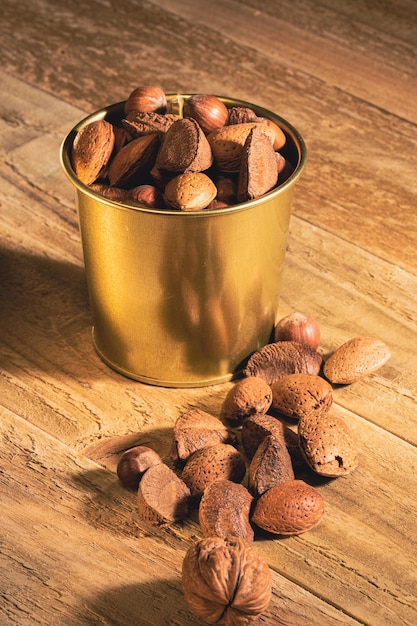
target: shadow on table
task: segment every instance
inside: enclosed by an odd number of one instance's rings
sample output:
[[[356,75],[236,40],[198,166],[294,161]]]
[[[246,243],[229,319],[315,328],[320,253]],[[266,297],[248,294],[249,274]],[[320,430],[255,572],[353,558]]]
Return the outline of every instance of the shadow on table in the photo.
[[[179,576],[177,580],[160,580],[150,583],[142,583],[111,587],[86,602],[74,617],[73,621],[63,622],[61,626],[74,626],[106,624],[113,626],[126,626],[130,625],[145,626],[202,626],[206,623],[193,616],[186,605],[183,595]]]
[[[75,370],[79,373],[84,369],[86,378],[100,377],[104,368],[108,371],[96,355],[93,348],[91,338],[91,327],[92,323],[83,266],[2,246],[0,250],[0,367],[11,372],[19,365],[15,361],[16,354],[34,368],[43,372]]]

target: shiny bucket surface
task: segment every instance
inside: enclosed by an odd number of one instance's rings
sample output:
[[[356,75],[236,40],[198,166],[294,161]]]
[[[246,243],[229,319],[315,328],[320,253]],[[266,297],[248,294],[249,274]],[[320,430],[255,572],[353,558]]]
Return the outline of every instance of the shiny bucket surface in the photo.
[[[269,341],[276,321],[294,186],[305,164],[306,150],[303,139],[292,125],[271,112],[246,102],[221,98],[229,106],[251,106],[259,116],[268,117],[280,126],[287,136],[284,154],[294,168],[292,175],[283,184],[259,199],[222,209],[188,212],[131,206],[106,199],[88,188],[77,179],[71,167],[71,148],[77,129],[97,119],[120,120],[124,102],[112,105],[85,118],[66,136],[61,149],[61,164],[75,191],[87,282],[93,318],[93,343],[98,354],[107,365],[130,378],[156,385],[174,387],[195,387],[223,382],[237,376],[248,356]]]

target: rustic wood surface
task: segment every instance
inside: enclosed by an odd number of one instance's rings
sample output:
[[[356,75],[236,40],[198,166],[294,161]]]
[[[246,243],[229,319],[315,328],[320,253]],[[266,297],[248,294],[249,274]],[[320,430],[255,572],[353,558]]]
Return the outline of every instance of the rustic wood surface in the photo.
[[[114,471],[121,452],[137,442],[153,445],[163,456],[169,454],[172,425],[179,413],[192,406],[218,414],[230,383],[197,389],[154,388],[125,378],[106,367],[97,357],[91,344],[91,321],[73,192],[59,165],[59,147],[65,134],[88,113],[124,98],[138,84],[159,83],[168,92],[204,92],[237,97],[272,109],[296,125],[308,145],[308,163],[295,194],[280,306],[282,315],[296,309],[311,313],[320,324],[324,357],[352,335],[369,334],[383,339],[391,348],[392,358],[379,371],[360,382],[334,390],[336,409],[351,426],[360,450],[360,465],[352,475],[334,481],[315,481],[326,502],[325,520],[314,530],[288,539],[261,537],[254,546],[269,562],[273,575],[273,598],[258,624],[410,626],[417,623],[416,521],[417,509],[417,340],[417,175],[417,2],[410,0],[395,2],[308,0],[215,0],[209,3],[186,0],[90,2],[42,0],[15,2],[3,0],[0,22],[0,410],[1,421],[0,494],[2,506],[1,541],[0,623],[5,626],[45,625],[185,626],[202,623],[188,611],[181,589],[180,570],[185,550],[202,535],[194,518],[166,529],[149,528],[137,515],[134,495],[121,486]]]

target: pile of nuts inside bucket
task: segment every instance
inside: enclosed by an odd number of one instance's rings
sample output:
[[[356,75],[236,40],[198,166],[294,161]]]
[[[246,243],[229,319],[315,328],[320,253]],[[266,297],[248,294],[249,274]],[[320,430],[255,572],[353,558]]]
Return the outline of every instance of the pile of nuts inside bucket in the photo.
[[[376,371],[391,357],[388,347],[381,340],[367,336],[359,336],[349,340],[333,352],[325,361],[319,353],[320,330],[315,318],[296,311],[276,324],[274,341],[251,355],[240,378],[230,388],[223,401],[219,417],[194,407],[180,415],[174,424],[170,459],[163,460],[157,452],[146,446],[138,446],[123,453],[116,469],[122,484],[137,491],[137,505],[140,516],[151,525],[164,526],[181,521],[196,509],[203,538],[195,542],[185,554],[182,570],[182,584],[186,601],[192,612],[212,624],[248,624],[268,608],[271,596],[272,582],[269,566],[252,546],[257,535],[290,536],[309,531],[320,523],[324,514],[324,499],[318,489],[296,475],[301,459],[308,471],[322,477],[335,478],[349,474],[358,466],[358,450],[348,425],[332,408],[334,386],[351,384]],[[295,431],[286,424],[288,420],[297,426]]]
[[[135,88],[124,103],[121,119],[115,122],[102,119],[90,122],[78,130],[74,139],[71,156],[73,170],[80,181],[102,196],[126,204],[162,209],[189,211],[222,208],[258,198],[284,182],[292,173],[293,167],[282,153],[287,141],[286,135],[279,125],[268,118],[258,116],[252,108],[244,106],[227,107],[223,100],[214,95],[198,94],[185,97],[180,95],[175,103],[168,102],[163,88],[152,85]],[[170,113],[170,107],[179,110]]]

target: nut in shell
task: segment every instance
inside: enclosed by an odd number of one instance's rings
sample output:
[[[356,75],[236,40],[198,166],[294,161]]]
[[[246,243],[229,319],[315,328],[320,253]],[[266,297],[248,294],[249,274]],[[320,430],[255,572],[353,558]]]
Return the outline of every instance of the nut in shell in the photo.
[[[220,443],[202,448],[191,455],[183,469],[181,477],[191,491],[191,495],[195,498],[200,498],[206,488],[214,482],[218,480],[226,479],[238,483],[242,481],[246,472],[246,463],[241,453],[233,445]]]
[[[307,531],[318,525],[324,516],[324,501],[320,493],[313,487],[301,480],[296,479],[280,483],[263,493],[259,498],[256,503],[252,517],[252,522],[262,529],[277,535],[296,535]]]
[[[349,340],[340,346],[328,359],[324,365],[323,371],[326,378],[335,384],[351,384],[374,372],[387,362],[391,355],[389,349],[385,343],[377,338],[365,336],[359,336]]]
[[[205,174],[201,172],[186,172],[173,178],[166,186],[164,192],[164,197],[166,202],[170,207],[184,211],[197,211],[207,208],[212,201],[216,197],[217,191],[216,187],[212,180]]]
[[[182,568],[182,583],[185,599],[191,611],[197,616],[209,623],[224,626],[246,626],[257,619],[269,606],[272,589],[272,577],[268,564],[253,548],[247,547],[242,539],[238,538],[225,539],[214,537],[201,540],[191,546],[184,557]]]
[[[246,418],[257,413],[266,413],[271,406],[272,398],[272,392],[270,387],[262,378],[249,376],[238,381],[234,385],[227,393],[222,405],[221,413],[225,419],[235,422],[241,422]]]
[[[280,341],[268,344],[251,355],[243,371],[245,376],[258,376],[266,381],[270,385],[280,378],[289,374],[298,373],[319,374],[322,362],[322,357],[318,352],[309,346],[295,341]]]
[[[228,480],[220,480],[211,484],[205,489],[200,502],[198,514],[200,526],[204,536],[208,537],[213,536],[221,537],[225,539],[229,537],[241,537],[248,546],[254,542],[254,532],[250,522],[250,513],[253,497],[244,485]]]
[[[84,184],[89,185],[95,182],[107,167],[114,148],[115,138],[113,127],[110,123],[104,120],[100,120],[89,123],[77,132],[73,142],[71,158],[74,171],[77,176]]]
[[[302,373],[296,373],[280,378],[271,385],[272,395],[272,408],[287,417],[294,419],[299,419],[306,415],[321,413],[328,411],[332,405],[333,397],[332,387],[325,379],[317,375]]]
[[[319,415],[315,414],[306,415],[299,420],[298,425],[299,445],[304,458],[311,469],[319,475],[330,477],[336,477],[346,475],[352,472],[358,466],[358,451],[350,429],[343,418],[332,413],[327,413]]]

